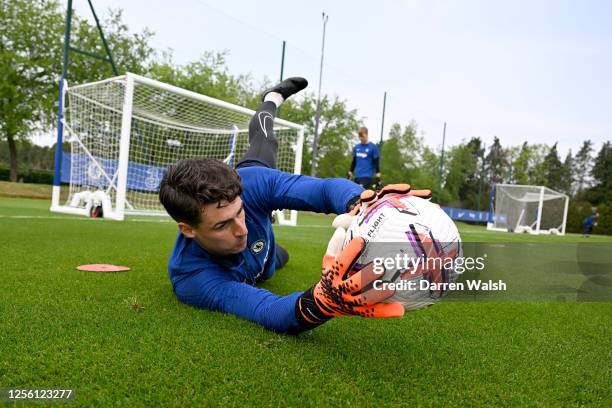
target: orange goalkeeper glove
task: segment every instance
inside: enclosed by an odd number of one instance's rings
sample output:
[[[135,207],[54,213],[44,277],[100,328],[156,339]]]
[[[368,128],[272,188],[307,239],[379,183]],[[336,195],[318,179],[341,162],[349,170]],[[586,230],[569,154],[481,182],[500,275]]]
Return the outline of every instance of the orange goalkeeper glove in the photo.
[[[373,190],[364,190],[359,197],[349,209],[349,215],[356,215],[364,204],[367,207],[373,208],[376,202],[388,194],[395,194],[415,196],[426,199],[431,199],[431,190],[427,189],[421,190],[412,190],[410,184],[390,184],[385,186],[377,192]]]
[[[371,284],[381,276],[373,272],[372,264],[349,276],[351,269],[361,254],[365,246],[363,238],[355,238],[336,256],[344,241],[345,231],[339,227],[330,241],[327,252],[323,259],[322,277],[320,281],[301,295],[297,302],[296,313],[298,320],[306,327],[315,327],[336,316],[347,316],[351,315],[376,318],[397,317],[404,315],[404,307],[399,303],[379,303],[395,294],[393,290],[378,290],[373,288]]]

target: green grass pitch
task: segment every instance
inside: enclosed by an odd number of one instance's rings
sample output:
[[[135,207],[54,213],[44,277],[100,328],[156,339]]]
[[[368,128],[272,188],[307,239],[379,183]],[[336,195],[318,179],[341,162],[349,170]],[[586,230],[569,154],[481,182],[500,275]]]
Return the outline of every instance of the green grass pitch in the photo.
[[[358,318],[337,318],[314,331],[297,337],[275,334],[234,316],[189,307],[176,301],[167,277],[166,262],[176,235],[176,226],[167,219],[137,217],[121,222],[86,219],[50,213],[46,200],[0,198],[0,388],[74,388],[76,399],[70,406],[144,406],[175,407],[213,405],[330,406],[612,406],[612,303],[567,301],[443,302],[394,320],[369,320]],[[283,295],[308,288],[318,279],[321,257],[331,232],[329,216],[300,215],[301,227],[276,227],[277,239],[291,254],[290,264],[262,286]],[[581,237],[530,237],[488,232],[479,227],[460,225],[465,241],[508,243],[528,240],[543,243],[576,243]],[[75,266],[87,263],[112,263],[132,267],[129,273],[97,274],[76,271]],[[612,239],[593,236],[590,240],[612,246]]]

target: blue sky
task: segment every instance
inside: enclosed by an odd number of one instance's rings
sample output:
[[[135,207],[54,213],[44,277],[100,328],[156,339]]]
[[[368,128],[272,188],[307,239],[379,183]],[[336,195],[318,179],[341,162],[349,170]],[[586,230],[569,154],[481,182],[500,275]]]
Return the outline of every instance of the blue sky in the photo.
[[[574,153],[584,139],[589,138],[599,147],[603,141],[612,139],[612,26],[609,22],[612,11],[612,2],[608,1],[324,1],[295,2],[270,0],[250,1],[176,0],[172,2],[157,0],[93,0],[98,14],[103,16],[109,7],[124,9],[124,22],[135,32],[148,27],[156,33],[151,44],[158,50],[172,49],[176,62],[183,63],[195,60],[206,50],[229,50],[228,65],[233,74],[251,73],[255,85],[261,83],[264,77],[274,80],[279,78],[282,40],[287,40],[285,76],[300,75],[309,78],[313,93],[317,89],[322,27],[321,12],[329,14],[322,92],[347,99],[350,106],[357,109],[374,138],[379,138],[383,92],[388,91],[386,129],[394,122],[406,124],[413,118],[418,124],[428,145],[436,148],[440,145],[443,122],[447,121],[447,142],[452,145],[478,135],[489,145],[496,134],[504,145],[520,145],[523,141],[551,144],[558,140],[562,156],[571,148]],[[73,0],[76,13],[89,16],[86,0]]]

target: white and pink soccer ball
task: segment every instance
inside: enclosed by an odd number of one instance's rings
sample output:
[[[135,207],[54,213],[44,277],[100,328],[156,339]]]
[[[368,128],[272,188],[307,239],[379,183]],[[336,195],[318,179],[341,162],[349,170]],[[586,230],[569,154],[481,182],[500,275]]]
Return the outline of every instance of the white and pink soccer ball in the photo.
[[[387,194],[372,206],[363,208],[353,219],[347,231],[344,246],[354,237],[362,237],[366,242],[366,247],[353,269],[358,270],[372,263],[380,273],[380,278],[375,287],[395,288],[395,294],[385,302],[401,302],[407,310],[418,309],[433,304],[446,294],[448,285],[455,282],[459,273],[454,269],[455,261],[462,256],[461,241],[460,235],[453,221],[438,205],[419,197],[397,194]]]

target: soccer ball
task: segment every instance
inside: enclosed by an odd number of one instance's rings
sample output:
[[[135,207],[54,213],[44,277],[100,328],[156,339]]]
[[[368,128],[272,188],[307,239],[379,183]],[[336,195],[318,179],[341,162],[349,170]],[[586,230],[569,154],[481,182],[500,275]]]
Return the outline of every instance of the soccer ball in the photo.
[[[346,246],[350,240],[356,237],[362,237],[367,242],[364,251],[353,267],[352,273],[370,266],[379,277],[374,283],[374,289],[396,291],[386,302],[401,302],[408,311],[428,306],[436,302],[447,293],[451,283],[455,282],[459,274],[456,267],[457,262],[462,256],[462,252],[460,235],[453,221],[438,205],[419,197],[397,194],[387,194],[372,206],[363,208],[354,218],[348,229],[344,244]]]

